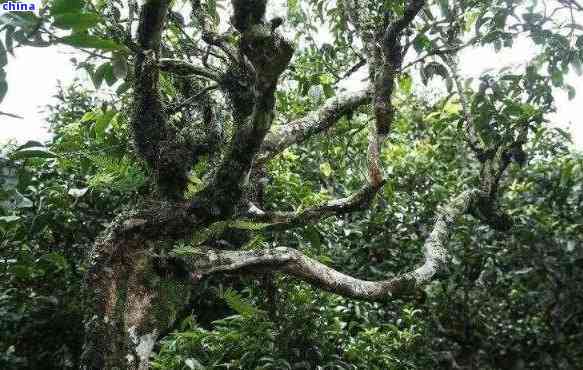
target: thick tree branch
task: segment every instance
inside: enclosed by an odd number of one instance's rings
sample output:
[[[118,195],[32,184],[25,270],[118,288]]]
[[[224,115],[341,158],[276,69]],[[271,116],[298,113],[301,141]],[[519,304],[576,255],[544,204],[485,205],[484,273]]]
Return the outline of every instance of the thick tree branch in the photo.
[[[384,43],[388,45],[395,43],[403,30],[410,24],[421,10],[425,4],[425,0],[411,0],[407,6],[404,13],[402,17],[395,22],[391,24],[384,34]]]
[[[166,118],[160,98],[159,87],[159,70],[157,61],[159,52],[162,32],[169,4],[169,0],[147,0],[141,9],[138,31],[138,41],[139,51],[135,59],[134,72],[134,102],[131,120],[134,138],[138,152],[150,167],[156,169],[159,152],[160,141],[165,138]]]
[[[390,24],[384,25],[385,29],[381,35],[377,34],[375,43],[367,42],[368,54],[372,58],[371,73],[374,79],[374,102],[375,124],[369,128],[369,143],[367,153],[369,182],[374,185],[383,182],[383,176],[380,161],[380,147],[385,137],[389,134],[394,115],[394,109],[391,99],[395,84],[395,79],[401,68],[404,51],[400,41],[402,32],[413,20],[425,4],[425,0],[411,0],[401,18]]]
[[[361,106],[370,102],[372,94],[369,89],[356,92],[338,95],[327,100],[322,107],[315,111],[310,112],[306,116],[291,122],[287,124],[275,127],[267,134],[261,146],[260,153],[257,159],[257,163],[263,163],[280,153],[289,146],[302,143],[310,137],[331,127],[343,116],[352,112]]]
[[[389,133],[394,114],[394,108],[391,101],[391,97],[395,84],[394,79],[401,69],[403,55],[403,51],[400,40],[403,31],[413,20],[423,7],[426,1],[422,0],[411,0],[406,8],[402,17],[396,21],[388,25],[382,35],[382,39],[378,41],[380,47],[376,54],[374,73],[375,94],[374,105],[377,131],[379,135],[386,135]]]
[[[254,160],[273,121],[275,101],[275,92],[278,79],[282,72],[286,69],[293,54],[293,47],[276,31],[276,26],[281,24],[275,21],[269,22],[264,22],[266,0],[232,0],[234,12],[231,22],[241,34],[239,46],[239,51],[243,59],[247,59],[254,73],[253,80],[253,108],[249,118],[234,111],[234,116],[240,117],[229,151],[220,165],[208,187],[198,194],[197,201],[211,201],[218,217],[230,217],[234,212],[237,202],[242,198]]]
[[[197,20],[200,26],[202,33],[202,38],[210,47],[215,46],[219,48],[226,56],[231,63],[236,64],[240,63],[240,62],[237,56],[237,51],[235,47],[226,41],[225,35],[219,35],[213,23],[209,19],[209,15],[202,5],[200,0],[191,0],[193,18]]]
[[[322,205],[297,212],[264,212],[254,208],[255,213],[250,216],[256,220],[270,223],[272,229],[293,227],[298,225],[316,221],[326,217],[352,212],[363,208],[369,204],[385,182],[382,175],[379,156],[379,139],[374,126],[370,125],[368,153],[367,154],[369,179],[367,184],[359,191],[345,198],[334,200]],[[262,147],[263,151],[262,155],[257,158],[256,165],[261,166],[264,162],[294,143],[301,143],[312,135],[329,127],[345,114],[352,111],[361,105],[369,101],[371,95],[369,90],[364,90],[359,92],[340,97],[329,99],[319,111],[312,112],[303,118],[281,127],[276,131],[267,136]]]
[[[481,192],[477,202],[477,206],[473,211],[474,215],[495,229],[502,231],[507,231],[511,229],[513,225],[513,221],[510,217],[499,210],[497,202],[499,195],[499,185],[509,164],[514,161],[522,166],[526,160],[526,154],[523,150],[523,145],[527,142],[528,125],[524,124],[520,129],[516,138],[509,142],[504,142],[496,144],[493,148],[489,148],[483,152],[481,162],[480,179],[480,188]]]
[[[414,270],[391,279],[375,282],[358,279],[344,274],[304,255],[300,252],[294,249],[282,247],[264,250],[238,251],[221,251],[211,250],[197,254],[181,257],[188,266],[198,273],[207,274],[222,272],[233,272],[241,270],[261,270],[282,272],[308,282],[315,286],[334,293],[353,298],[376,301],[382,301],[408,294],[428,283],[439,272],[445,269],[448,257],[447,246],[455,224],[461,216],[470,211],[481,192],[476,189],[464,192],[455,198],[446,206],[440,209],[429,237],[424,244],[425,262]]]
[[[485,192],[491,199],[498,195],[499,184],[509,164],[513,160],[523,165],[526,158],[526,154],[521,147],[527,142],[528,126],[525,124],[520,130],[516,139],[506,143],[502,142],[487,150],[485,157],[481,164],[480,183],[481,190]]]

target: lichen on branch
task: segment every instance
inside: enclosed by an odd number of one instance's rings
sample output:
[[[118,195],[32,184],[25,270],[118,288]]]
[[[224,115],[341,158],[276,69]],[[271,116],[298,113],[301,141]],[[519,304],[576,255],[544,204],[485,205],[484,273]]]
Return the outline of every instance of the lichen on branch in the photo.
[[[436,274],[446,269],[449,255],[447,245],[454,230],[455,224],[463,215],[471,213],[473,209],[480,205],[476,202],[483,193],[478,190],[467,190],[454,198],[447,204],[439,209],[431,232],[424,244],[424,261],[422,265],[411,271],[383,281],[366,281],[349,276],[306,256],[296,249],[283,247],[245,251],[227,251],[210,249],[206,253],[189,255],[180,257],[195,273],[206,274],[243,271],[271,271],[280,272],[303,280],[319,288],[348,297],[359,299],[375,301],[384,301],[409,294],[422,287],[433,279]]]

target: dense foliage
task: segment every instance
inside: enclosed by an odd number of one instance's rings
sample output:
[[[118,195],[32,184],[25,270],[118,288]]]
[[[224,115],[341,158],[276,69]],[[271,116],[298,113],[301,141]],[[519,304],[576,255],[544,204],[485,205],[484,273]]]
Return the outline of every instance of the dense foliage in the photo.
[[[187,306],[171,314],[176,322],[160,335],[150,367],[157,369],[428,369],[432,368],[529,369],[575,369],[583,367],[583,247],[583,155],[569,147],[569,136],[545,119],[553,110],[553,86],[575,94],[565,78],[570,68],[578,70],[583,59],[583,35],[572,14],[580,10],[576,1],[559,1],[548,11],[534,1],[431,1],[422,18],[405,37],[416,57],[405,60],[392,97],[396,112],[380,157],[387,181],[368,208],[278,230],[259,222],[215,223],[198,230],[194,238],[169,241],[170,249],[155,250],[162,261],[166,251],[188,254],[206,243],[232,250],[235,240],[244,240],[237,249],[250,250],[287,246],[328,266],[361,279],[380,281],[411,270],[423,259],[423,247],[437,212],[455,194],[480,185],[483,169],[466,136],[464,123],[470,114],[483,147],[513,142],[525,131],[528,138],[516,152],[500,185],[500,208],[515,221],[511,231],[497,231],[467,215],[457,224],[448,245],[452,265],[424,288],[386,302],[367,302],[324,292],[297,279],[271,271],[249,271],[199,276],[193,271],[186,278],[194,282],[177,295],[190,295]],[[134,103],[135,72],[129,65],[135,45],[118,25],[131,24],[138,9],[135,3],[54,0],[41,15],[10,13],[0,16],[0,68],[7,64],[4,56],[18,46],[43,46],[60,42],[80,48],[88,57],[76,65],[93,79],[91,88],[76,84],[61,89],[47,119],[55,136],[50,142],[3,146],[0,167],[0,369],[58,369],[79,367],[91,299],[84,278],[90,266],[87,255],[114,218],[150,202],[151,195],[161,191],[159,169],[150,165],[138,146],[130,108]],[[341,115],[332,127],[300,144],[289,146],[266,164],[260,182],[266,184],[260,208],[298,212],[356,192],[367,182],[367,151],[375,110],[364,104]],[[287,1],[288,22],[282,26],[297,40],[296,52],[276,91],[275,128],[302,117],[338,94],[338,85],[367,64],[344,2],[315,1]],[[236,97],[212,95],[219,88],[206,80],[161,73],[161,100],[178,110],[192,95],[200,100],[193,109],[176,114],[167,124],[194,148],[200,138],[224,144],[237,135]],[[537,44],[537,57],[526,66],[497,69],[474,83],[457,76],[456,60],[443,50],[490,45],[497,50],[510,46],[523,33]],[[221,60],[203,49],[202,24],[185,21],[178,1],[170,9],[161,52],[166,57],[206,58],[215,73]],[[226,148],[199,154],[202,159],[188,168],[184,199],[192,199],[213,179],[211,168],[229,153]],[[365,2],[361,17],[377,24],[388,10],[399,16],[408,2]],[[205,13],[218,28],[225,11],[223,1],[202,1]],[[224,122],[219,135],[201,124],[211,105],[215,119]],[[437,92],[423,86],[437,76],[445,88]],[[112,97],[96,93],[105,81],[111,88]],[[321,26],[331,31],[329,43],[320,39]],[[0,100],[8,89],[0,69]],[[234,32],[228,42],[235,46],[239,36]],[[176,170],[176,180],[187,175]],[[153,284],[166,283],[158,276]]]
[[[204,282],[204,291],[199,293],[209,311],[186,317],[175,333],[163,340],[154,368],[205,368],[229,364],[233,368],[337,367],[342,368],[424,368],[437,366],[436,361],[465,361],[472,356],[481,368],[505,368],[509,362],[527,368],[576,368],[583,360],[579,342],[583,323],[580,307],[583,260],[581,248],[583,157],[565,148],[565,133],[555,129],[542,129],[536,145],[529,151],[533,158],[526,171],[520,170],[506,192],[505,203],[510,212],[520,216],[522,231],[509,238],[465,222],[452,244],[456,262],[448,278],[433,284],[414,303],[372,304],[341,298],[280,277],[272,283],[250,277],[236,284],[239,292]],[[83,296],[81,286],[85,251],[115,210],[138,196],[141,184],[133,183],[143,169],[134,161],[128,162],[129,171],[121,172],[127,138],[122,116],[101,138],[94,130],[98,120],[83,120],[84,112],[102,109],[81,88],[73,87],[63,93],[63,104],[55,107],[51,119],[56,138],[46,146],[45,158],[3,159],[2,274],[2,368],[76,367],[82,341]],[[326,262],[363,278],[377,279],[419,260],[419,245],[435,207],[454,186],[467,159],[464,150],[454,145],[435,145],[431,141],[457,137],[455,107],[420,115],[421,102],[412,104],[416,118],[403,116],[396,128],[392,152],[397,163],[391,173],[400,180],[394,189],[387,188],[371,210],[300,229],[282,236],[258,234],[256,243],[272,243],[277,236]],[[365,131],[347,119],[335,129],[342,133],[303,149],[286,152],[272,167],[273,194],[285,194],[269,200],[286,204],[310,203],[314,188],[325,198],[357,186],[361,174],[352,172],[366,142]],[[102,166],[102,157],[110,157],[115,169]],[[423,131],[408,122],[422,118]],[[348,139],[358,145],[347,147]]]

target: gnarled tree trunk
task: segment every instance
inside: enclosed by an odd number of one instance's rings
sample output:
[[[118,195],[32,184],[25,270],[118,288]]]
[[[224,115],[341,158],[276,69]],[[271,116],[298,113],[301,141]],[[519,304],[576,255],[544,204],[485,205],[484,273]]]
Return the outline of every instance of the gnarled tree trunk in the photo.
[[[148,207],[121,216],[93,248],[87,279],[87,287],[92,300],[92,311],[88,315],[84,356],[84,369],[146,369],[158,337],[167,330],[188,300],[192,281],[166,266],[172,260],[164,256],[161,244],[172,244],[216,223],[227,225],[236,221],[259,222],[277,231],[366,207],[387,180],[383,176],[380,153],[382,143],[390,131],[394,113],[391,97],[406,49],[400,42],[404,32],[424,6],[424,0],[409,0],[402,16],[388,15],[371,31],[369,23],[359,24],[357,2],[345,0],[345,8],[354,16],[351,20],[368,50],[372,89],[329,99],[321,108],[289,124],[273,129],[276,84],[291,60],[294,47],[277,31],[282,19],[264,20],[267,0],[232,0],[233,14],[231,21],[238,34],[219,35],[209,26],[200,0],[192,0],[193,12],[207,45],[224,54],[219,59],[228,64],[222,68],[197,65],[181,60],[160,57],[164,26],[169,9],[169,0],[146,0],[141,10],[134,60],[132,129],[137,151],[152,171],[156,189]],[[469,213],[498,229],[505,230],[510,226],[509,220],[498,213],[496,207],[498,183],[510,161],[508,153],[524,144],[525,133],[512,143],[497,144],[490,148],[478,148],[471,127],[471,112],[460,89],[468,139],[482,165],[480,189],[466,189],[438,210],[433,229],[424,245],[425,260],[418,268],[388,280],[373,282],[350,277],[304,255],[297,250],[284,247],[255,250],[232,250],[239,246],[212,245],[189,256],[174,257],[173,261],[192,276],[246,270],[285,273],[308,282],[322,289],[358,299],[385,300],[410,293],[428,282],[448,264],[447,244],[457,220]],[[261,199],[264,164],[288,147],[330,127],[343,116],[370,101],[374,102],[375,121],[369,125],[368,180],[360,190],[349,196],[296,212],[264,211]],[[217,122],[208,104],[201,116],[208,135],[195,136],[192,122],[172,122],[172,114],[184,109],[201,95],[215,88],[221,90],[232,107],[233,130],[230,141],[208,175],[204,187],[189,199],[185,198],[189,172],[201,156],[215,153],[222,122]],[[182,101],[170,106],[160,99],[159,76],[161,71],[183,77],[195,76],[213,81],[199,92],[186,92]],[[182,117],[191,117],[190,112],[182,110]]]
[[[91,267],[87,277],[87,288],[92,299],[93,309],[86,324],[86,341],[83,357],[84,369],[147,369],[150,357],[160,334],[168,329],[177,313],[188,301],[190,289],[188,280],[179,279],[167,270],[161,270],[146,241],[135,239],[105,240],[98,241],[92,253]]]

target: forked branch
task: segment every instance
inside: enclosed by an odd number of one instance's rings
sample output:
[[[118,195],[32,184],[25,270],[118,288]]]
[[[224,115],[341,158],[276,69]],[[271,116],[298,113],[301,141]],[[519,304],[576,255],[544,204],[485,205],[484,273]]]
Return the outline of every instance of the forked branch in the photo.
[[[280,35],[276,28],[278,22],[266,22],[264,18],[267,0],[232,0],[233,12],[231,22],[241,35],[239,43],[239,53],[248,61],[253,72],[252,101],[253,108],[248,117],[237,112],[233,112],[233,116],[239,116],[236,129],[229,150],[222,161],[209,185],[198,194],[199,198],[213,201],[211,207],[215,209],[216,217],[229,218],[235,210],[237,202],[242,198],[254,160],[273,121],[275,102],[275,92],[279,76],[287,68],[293,53],[292,45]]]
[[[203,254],[181,257],[188,266],[197,273],[208,274],[220,272],[235,272],[243,270],[281,272],[296,277],[322,289],[348,297],[359,299],[375,301],[382,301],[408,294],[428,283],[439,272],[446,268],[448,257],[447,245],[456,223],[460,217],[471,210],[481,192],[477,190],[470,190],[464,192],[455,198],[447,205],[439,210],[431,233],[424,245],[425,260],[422,265],[412,271],[387,280],[374,282],[359,279],[349,276],[306,256],[299,251],[291,248],[280,247],[271,249],[244,251],[230,251],[210,250]]]
[[[400,40],[403,32],[412,22],[425,4],[425,0],[410,0],[402,17],[395,21],[387,25],[381,37],[377,37],[377,50],[374,56],[374,79],[375,91],[374,106],[375,110],[376,126],[378,134],[383,136],[388,134],[390,130],[394,114],[394,108],[392,104],[391,97],[395,84],[395,78],[401,69],[404,52]]]

